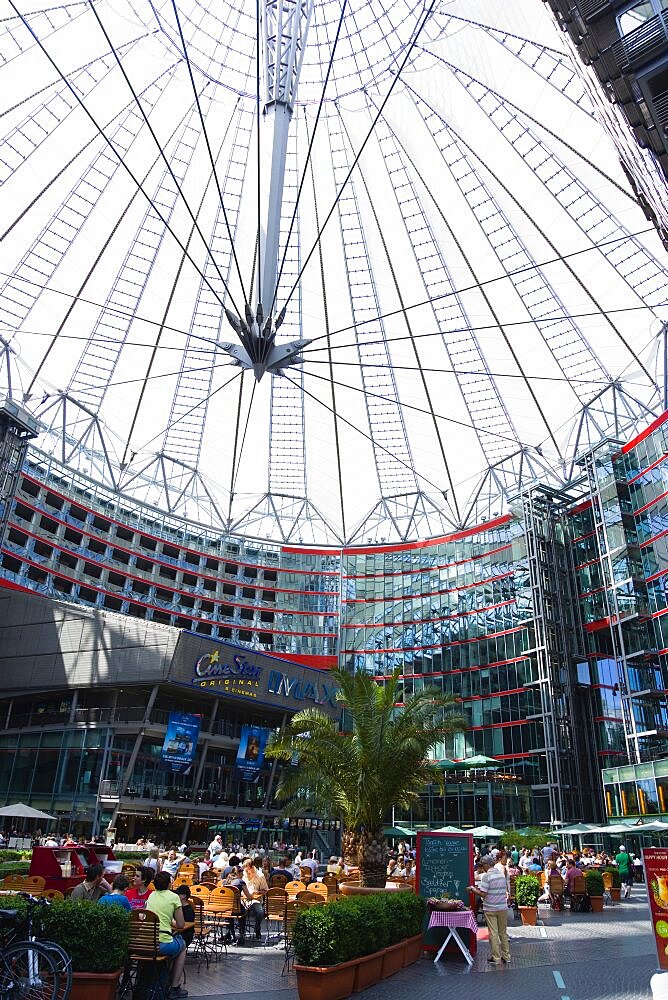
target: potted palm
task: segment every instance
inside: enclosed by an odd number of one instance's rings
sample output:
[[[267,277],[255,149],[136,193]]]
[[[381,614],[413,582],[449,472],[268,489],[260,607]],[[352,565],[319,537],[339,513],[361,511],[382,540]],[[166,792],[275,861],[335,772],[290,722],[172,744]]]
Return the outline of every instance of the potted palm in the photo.
[[[127,911],[118,906],[99,906],[91,902],[66,900],[52,904],[39,914],[44,936],[60,945],[72,957],[73,981],[70,1000],[114,1000],[120,975],[127,961],[129,936]]]
[[[603,877],[600,871],[590,869],[585,872],[585,880],[587,893],[590,898],[592,912],[602,912],[604,889]]]
[[[419,804],[419,793],[427,783],[442,782],[442,774],[428,760],[429,751],[449,735],[464,728],[464,721],[455,711],[456,700],[435,689],[426,689],[406,698],[399,689],[399,669],[382,686],[366,673],[332,672],[343,714],[341,725],[318,708],[308,708],[296,714],[266,750],[267,756],[295,765],[284,767],[277,789],[277,799],[290,804],[291,813],[300,806],[314,810],[321,815],[333,814],[343,819],[343,850],[347,861],[359,868],[362,888],[385,888],[388,850],[383,831],[384,821],[395,806],[406,810]]]
[[[521,919],[523,924],[532,926],[536,925],[538,909],[537,905],[539,896],[541,895],[541,886],[539,881],[534,875],[522,875],[515,878],[515,896]]]

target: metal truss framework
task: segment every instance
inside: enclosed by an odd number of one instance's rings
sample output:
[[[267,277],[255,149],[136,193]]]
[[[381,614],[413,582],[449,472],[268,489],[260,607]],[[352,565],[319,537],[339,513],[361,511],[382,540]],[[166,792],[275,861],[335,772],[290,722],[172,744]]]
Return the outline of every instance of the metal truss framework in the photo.
[[[330,0],[274,0],[260,4],[261,22],[252,26],[241,6],[217,20],[203,8],[183,19],[185,33],[177,58],[160,14],[158,32],[143,10],[109,48],[63,69],[7,110],[0,162],[0,192],[56,148],[62,130],[82,119],[84,106],[95,109],[97,123],[59,172],[61,196],[18,256],[0,291],[0,373],[2,385],[33,410],[44,427],[43,450],[122,494],[225,532],[318,544],[394,540],[443,533],[495,514],[532,483],[543,481],[557,489],[576,475],[576,456],[605,437],[630,435],[659,412],[662,397],[642,352],[567,254],[567,246],[531,215],[511,177],[520,160],[542,184],[545,197],[624,295],[647,323],[668,319],[668,270],[651,247],[608,203],[618,184],[603,172],[596,190],[587,181],[596,167],[583,155],[581,177],[571,147],[484,79],[475,66],[456,64],[447,43],[453,25],[496,46],[585,120],[602,120],[610,133],[622,127],[597,96],[577,58],[502,28],[448,11],[428,17],[429,37],[418,38],[419,22],[397,13],[395,27],[406,35],[391,56],[395,66],[408,59],[405,79],[383,61],[372,65],[363,3],[332,7]],[[300,345],[299,367],[280,376],[264,359],[268,379],[266,473],[259,490],[238,489],[260,403],[230,362],[228,319],[244,238],[250,246],[238,275],[262,306],[261,315],[244,299],[246,324],[271,322],[272,351]],[[0,33],[0,60],[8,64],[91,19],[92,5],[76,3],[17,18]],[[143,348],[150,347],[128,419],[117,426],[108,405],[153,302],[162,305]],[[340,504],[326,510],[313,488],[322,456],[309,430],[315,408],[335,426]],[[433,92],[434,66],[455,97],[481,109],[504,151],[498,167]],[[558,427],[526,362],[518,329],[537,339],[563,386],[565,430]],[[377,486],[364,514],[345,511],[355,478],[340,471],[347,455],[337,432],[357,433]],[[475,452],[475,474],[463,476],[449,453],[453,421],[436,376],[431,346],[436,343],[457,397],[455,409]],[[624,362],[612,367],[564,297],[544,259],[557,260],[586,307],[605,326]],[[178,329],[180,349],[158,432],[139,437],[164,352]],[[202,57],[204,33],[214,51],[230,44],[229,22],[239,26],[238,79],[233,100],[221,101],[213,58]],[[348,110],[338,99],[334,37],[339,15],[345,36],[341,51],[365,81]],[[232,458],[224,483],[212,474],[206,448],[223,397]],[[56,382],[57,362],[86,300],[97,305],[66,378]],[[81,257],[96,219],[106,223],[105,238],[62,300],[54,297],[71,261]],[[44,320],[46,300],[55,321],[28,364],[20,346]],[[328,392],[319,385],[325,363],[308,342],[325,324],[329,363]],[[133,82],[103,121],[97,95],[128,80]],[[493,329],[513,371],[499,373],[490,357],[486,328]],[[453,213],[431,181],[440,171],[462,208]],[[529,412],[520,419],[502,379],[521,385]],[[10,231],[49,201],[45,188],[9,227]],[[320,90],[314,89],[309,29],[322,67]],[[347,416],[352,392],[361,398],[362,425]],[[143,56],[167,44],[158,75]],[[180,295],[189,303],[186,329],[173,316]],[[162,114],[170,123],[149,141],[146,126]],[[107,217],[110,191],[122,191],[115,220]],[[332,332],[331,308],[350,321]],[[297,92],[306,62],[310,91]],[[423,436],[429,435],[431,457],[425,466]],[[102,0],[95,14],[112,19]],[[465,233],[475,222],[476,246]],[[402,368],[413,372],[410,392]],[[418,277],[409,288],[404,270]],[[506,302],[494,291],[502,281]]]

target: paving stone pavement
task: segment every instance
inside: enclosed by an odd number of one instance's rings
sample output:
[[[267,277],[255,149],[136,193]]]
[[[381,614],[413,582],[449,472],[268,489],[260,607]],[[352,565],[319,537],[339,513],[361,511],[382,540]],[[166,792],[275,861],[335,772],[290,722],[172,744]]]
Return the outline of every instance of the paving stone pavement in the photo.
[[[538,927],[524,927],[517,921],[510,923],[511,963],[507,966],[488,963],[489,944],[480,940],[474,965],[469,969],[464,960],[452,955],[435,965],[428,957],[365,992],[365,1000],[433,1000],[449,988],[474,990],[476,1000],[496,1000],[509,994],[515,1000],[651,1000],[649,981],[657,965],[644,886],[635,886],[633,898],[615,906],[606,906],[602,914],[557,913],[541,905]],[[282,977],[283,955],[281,945],[272,947],[230,948],[226,957],[199,973],[189,966],[187,987],[192,1000],[298,1000],[294,972]]]

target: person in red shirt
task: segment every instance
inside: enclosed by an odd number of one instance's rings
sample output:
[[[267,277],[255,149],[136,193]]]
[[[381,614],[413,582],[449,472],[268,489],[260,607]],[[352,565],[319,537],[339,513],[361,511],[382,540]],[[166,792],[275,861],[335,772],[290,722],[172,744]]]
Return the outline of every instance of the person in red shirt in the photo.
[[[128,899],[132,910],[140,910],[145,908],[146,902],[152,890],[149,886],[155,875],[154,869],[143,866],[137,870],[132,878],[131,887],[126,890],[125,895]]]

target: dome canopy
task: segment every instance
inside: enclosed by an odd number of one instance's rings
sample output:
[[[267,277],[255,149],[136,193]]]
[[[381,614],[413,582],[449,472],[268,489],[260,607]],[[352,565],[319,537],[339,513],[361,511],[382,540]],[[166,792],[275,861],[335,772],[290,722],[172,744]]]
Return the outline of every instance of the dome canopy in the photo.
[[[666,255],[626,179],[611,138],[622,126],[538,0],[418,2],[367,0],[259,0],[258,4],[193,0],[79,0],[34,10],[25,0],[7,0],[0,35],[2,87],[0,385],[42,420],[42,451],[119,492],[221,530],[278,540],[328,544],[434,535],[491,516],[536,478],[557,485],[573,476],[573,459],[591,442],[628,435],[663,408],[655,370],[663,371],[662,327],[668,316]],[[632,150],[648,185],[663,184],[649,156]]]

